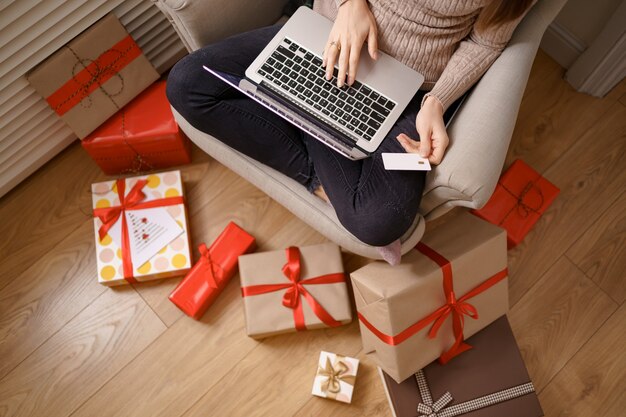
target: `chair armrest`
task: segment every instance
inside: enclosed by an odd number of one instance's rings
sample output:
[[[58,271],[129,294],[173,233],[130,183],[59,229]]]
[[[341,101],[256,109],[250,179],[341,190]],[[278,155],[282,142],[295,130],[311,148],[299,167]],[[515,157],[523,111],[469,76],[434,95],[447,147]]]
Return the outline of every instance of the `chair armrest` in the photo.
[[[547,27],[567,0],[544,0],[538,2],[519,25],[507,47],[470,93],[448,128],[450,144],[442,163],[433,170],[428,177],[422,204],[420,208],[428,220],[439,216],[455,206],[479,208],[485,205],[494,191],[502,169],[516,121],[519,108],[538,46]]]
[[[188,50],[193,51],[220,39],[256,28],[273,24],[281,17],[283,9],[288,0],[241,1],[237,0],[152,0],[167,17],[176,30]]]

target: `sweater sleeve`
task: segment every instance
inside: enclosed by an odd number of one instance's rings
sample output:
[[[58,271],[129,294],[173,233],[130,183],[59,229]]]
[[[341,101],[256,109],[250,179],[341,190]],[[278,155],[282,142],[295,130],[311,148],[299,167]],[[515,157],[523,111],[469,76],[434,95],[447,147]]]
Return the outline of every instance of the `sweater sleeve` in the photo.
[[[443,106],[445,111],[453,102],[464,94],[489,68],[501,53],[509,41],[516,27],[526,14],[528,9],[523,15],[512,21],[480,30],[475,24],[468,37],[461,41],[432,90],[424,96],[424,100],[429,96],[433,96],[439,100]],[[481,19],[482,15],[478,15],[477,22]]]

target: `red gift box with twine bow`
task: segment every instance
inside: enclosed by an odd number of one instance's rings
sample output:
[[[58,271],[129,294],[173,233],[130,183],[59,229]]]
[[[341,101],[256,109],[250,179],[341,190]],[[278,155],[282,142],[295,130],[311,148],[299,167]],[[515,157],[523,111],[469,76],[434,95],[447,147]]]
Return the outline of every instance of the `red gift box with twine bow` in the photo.
[[[239,266],[246,323],[247,335],[258,338],[282,333],[329,327],[335,327],[351,322],[352,317],[340,250],[337,245],[329,243],[304,247],[292,247],[282,250],[244,255],[239,257]]]
[[[404,255],[400,264],[393,267],[383,262],[373,262],[351,274],[364,351],[388,374],[397,382],[401,382],[437,358],[445,364],[472,347],[463,341],[508,312],[508,281],[506,239],[505,231],[465,212],[461,212],[444,223],[427,232],[415,249]]]
[[[521,160],[516,160],[501,177],[492,196],[485,206],[479,210],[472,210],[473,214],[493,224],[500,226],[507,230],[508,244],[509,249],[520,243],[558,195],[560,190]]]
[[[200,258],[185,277],[169,296],[170,300],[187,315],[195,319],[199,320],[208,308],[215,300],[235,273],[237,269],[237,262],[239,256],[254,250],[256,246],[255,238],[231,221],[209,248],[203,243],[199,245]]]
[[[83,140],[81,144],[106,175],[113,175],[130,172],[149,171],[190,163],[191,147],[189,140],[180,129],[174,118],[165,91],[167,82],[159,81],[152,85]]]
[[[159,75],[132,38],[114,15],[110,14],[101,19],[39,65],[27,75],[28,81],[81,140],[147,87],[159,78]]]

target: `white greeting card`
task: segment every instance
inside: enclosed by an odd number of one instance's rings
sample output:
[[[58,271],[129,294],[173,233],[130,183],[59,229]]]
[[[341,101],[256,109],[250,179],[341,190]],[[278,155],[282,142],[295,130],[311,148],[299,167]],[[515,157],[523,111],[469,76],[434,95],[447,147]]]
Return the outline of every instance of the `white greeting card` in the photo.
[[[139,210],[130,210],[125,212],[126,220],[129,236],[131,258],[134,268],[138,268],[156,255],[161,250],[184,232],[183,228],[177,223],[167,211],[165,207],[152,208]],[[121,247],[121,221],[117,221],[109,230],[109,234],[116,244]]]

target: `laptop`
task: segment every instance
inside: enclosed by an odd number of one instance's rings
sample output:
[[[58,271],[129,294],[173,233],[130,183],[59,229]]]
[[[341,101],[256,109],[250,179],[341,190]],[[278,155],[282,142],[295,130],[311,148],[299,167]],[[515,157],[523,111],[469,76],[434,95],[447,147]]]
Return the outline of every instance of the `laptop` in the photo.
[[[353,160],[367,158],[376,150],[424,81],[422,75],[391,57],[379,51],[378,61],[374,61],[368,54],[366,44],[361,52],[356,81],[351,86],[337,87],[337,67],[332,80],[325,80],[325,70],[322,66],[322,55],[333,23],[305,6],[299,8],[246,70],[244,79],[204,66],[208,71],[341,154]]]

